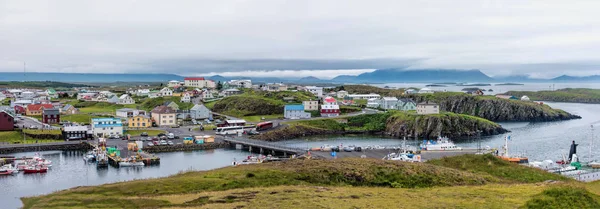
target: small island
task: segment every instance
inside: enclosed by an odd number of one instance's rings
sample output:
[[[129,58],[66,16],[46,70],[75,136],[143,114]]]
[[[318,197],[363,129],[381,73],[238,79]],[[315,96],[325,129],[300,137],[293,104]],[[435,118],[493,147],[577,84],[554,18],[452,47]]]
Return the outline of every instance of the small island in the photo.
[[[516,83],[501,83],[499,84],[495,84],[495,86],[513,86],[524,85],[526,84]]]
[[[491,86],[491,84],[487,83],[479,83],[467,84],[463,83],[461,84],[457,84],[457,86]]]
[[[447,87],[447,85],[439,84],[430,84],[426,85],[426,87]]]

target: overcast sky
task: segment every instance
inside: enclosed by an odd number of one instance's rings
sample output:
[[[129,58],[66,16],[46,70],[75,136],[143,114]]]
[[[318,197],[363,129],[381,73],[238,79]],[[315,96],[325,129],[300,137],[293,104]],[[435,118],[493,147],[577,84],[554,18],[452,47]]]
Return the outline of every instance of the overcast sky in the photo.
[[[289,77],[315,76],[321,78],[331,78],[339,74],[353,75],[382,68],[414,68],[479,69],[489,75],[527,74],[536,77],[551,77],[563,74],[576,75],[600,74],[600,1],[527,1],[521,0],[425,1],[403,0],[381,1],[274,0],[232,1],[224,0],[160,1],[142,0],[138,1],[112,0],[83,1],[79,0],[0,0],[0,71],[22,71],[24,61],[28,70],[41,72],[170,73],[185,75],[229,75]]]

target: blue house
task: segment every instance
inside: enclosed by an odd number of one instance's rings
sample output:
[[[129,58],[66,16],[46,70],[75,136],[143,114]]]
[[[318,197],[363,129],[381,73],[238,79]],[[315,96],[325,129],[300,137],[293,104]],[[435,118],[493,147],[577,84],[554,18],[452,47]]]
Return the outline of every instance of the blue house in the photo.
[[[311,118],[311,114],[309,112],[305,112],[304,109],[304,105],[285,105],[284,108],[284,118],[289,119],[302,119]]]

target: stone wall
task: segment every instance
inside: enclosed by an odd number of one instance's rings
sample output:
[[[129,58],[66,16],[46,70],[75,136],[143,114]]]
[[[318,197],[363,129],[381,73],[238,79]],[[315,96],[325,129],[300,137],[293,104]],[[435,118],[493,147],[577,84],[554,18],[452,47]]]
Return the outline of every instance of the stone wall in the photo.
[[[45,144],[33,145],[29,144],[22,146],[20,146],[0,147],[0,154],[16,153],[21,152],[28,152],[45,151],[60,150],[64,151],[79,150],[84,150],[82,151],[94,149],[93,148],[93,146],[86,142],[80,142],[82,143],[64,144]]]
[[[225,148],[230,146],[231,145],[227,142],[215,142],[215,143],[193,144],[181,144],[166,146],[145,146],[142,150],[149,153],[170,152],[184,151],[203,150],[208,150],[212,149]]]

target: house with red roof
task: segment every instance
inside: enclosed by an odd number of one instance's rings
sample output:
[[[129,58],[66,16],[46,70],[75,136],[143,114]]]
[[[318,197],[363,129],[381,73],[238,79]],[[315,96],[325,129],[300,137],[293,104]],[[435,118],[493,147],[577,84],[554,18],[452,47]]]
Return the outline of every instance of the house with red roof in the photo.
[[[207,88],[215,88],[216,86],[215,82],[211,80],[207,80],[203,77],[187,77],[185,78],[184,79],[184,86],[188,87]]]
[[[26,115],[31,115],[29,116],[36,115],[42,115],[44,109],[51,109],[55,107],[51,104],[31,104],[26,106]]]
[[[323,99],[323,103],[321,106],[321,108],[320,113],[322,117],[335,117],[339,116],[340,112],[340,109],[335,98],[328,96]]]

